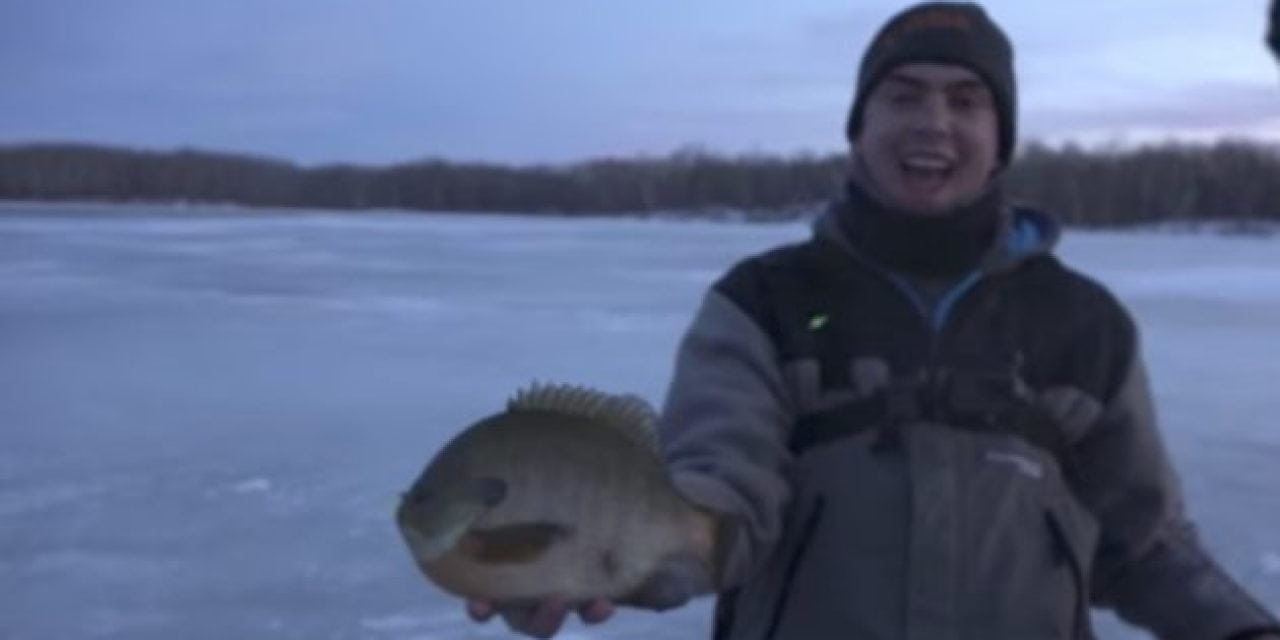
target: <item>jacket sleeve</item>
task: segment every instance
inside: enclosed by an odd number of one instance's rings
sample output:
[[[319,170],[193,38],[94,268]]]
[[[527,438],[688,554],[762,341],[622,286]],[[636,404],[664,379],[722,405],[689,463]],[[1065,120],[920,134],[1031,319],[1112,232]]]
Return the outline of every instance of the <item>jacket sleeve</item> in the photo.
[[[766,332],[739,306],[717,289],[710,289],[679,347],[673,376],[661,416],[659,432],[668,466],[678,488],[692,501],[715,512],[731,524],[728,535],[721,540],[721,588],[738,586],[780,535],[782,515],[791,493],[786,473],[791,457],[786,441],[792,420],[776,351]]]
[[[1187,515],[1178,481],[1158,432],[1152,400],[1138,344],[1137,330],[1125,312],[1119,321],[1106,328],[1110,336],[1100,336],[1093,327],[1088,345],[1078,343],[1076,351],[1102,347],[1114,353],[1111,389],[1098,422],[1075,446],[1076,492],[1101,524],[1092,588],[1094,604],[1113,608],[1122,619],[1152,631],[1163,640],[1225,640],[1245,631],[1280,629],[1280,623],[1249,595],[1208,555]]]

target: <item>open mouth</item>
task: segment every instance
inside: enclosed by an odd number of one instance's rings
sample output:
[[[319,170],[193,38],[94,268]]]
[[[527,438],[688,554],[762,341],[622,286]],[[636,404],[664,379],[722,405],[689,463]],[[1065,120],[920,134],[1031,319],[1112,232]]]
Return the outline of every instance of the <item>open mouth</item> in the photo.
[[[947,157],[933,154],[917,154],[904,157],[899,163],[900,170],[907,181],[915,187],[928,189],[940,187],[948,181],[955,171],[956,163]]]

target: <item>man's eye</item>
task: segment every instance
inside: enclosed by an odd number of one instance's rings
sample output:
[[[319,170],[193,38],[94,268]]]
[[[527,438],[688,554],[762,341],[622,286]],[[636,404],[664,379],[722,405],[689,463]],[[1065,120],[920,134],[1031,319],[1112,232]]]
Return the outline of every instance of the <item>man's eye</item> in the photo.
[[[961,93],[952,94],[949,98],[950,105],[956,110],[971,111],[992,104],[992,100],[984,94],[972,92],[959,92]]]
[[[917,93],[904,93],[890,94],[890,102],[896,106],[907,106],[919,103],[921,98]]]

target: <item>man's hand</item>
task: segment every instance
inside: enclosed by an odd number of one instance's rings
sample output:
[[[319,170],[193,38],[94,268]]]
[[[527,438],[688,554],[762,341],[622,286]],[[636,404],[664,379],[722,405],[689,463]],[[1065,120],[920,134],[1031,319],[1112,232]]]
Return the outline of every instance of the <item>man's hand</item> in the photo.
[[[618,604],[657,611],[663,611],[682,606],[695,597],[712,592],[713,588],[712,579],[708,568],[692,555],[673,556],[663,562],[646,581],[630,594],[619,600]]]
[[[498,605],[489,601],[475,600],[468,600],[466,604],[468,614],[475,622],[485,622],[499,614],[511,630],[533,637],[545,639],[553,637],[560,629],[573,607],[565,601],[558,599],[551,599],[535,605]],[[614,604],[604,599],[597,599],[576,607],[577,614],[585,624],[592,625],[601,623],[609,619],[614,614]]]
[[[468,600],[466,604],[468,615],[476,622],[485,622],[499,615],[513,631],[537,638],[551,638],[558,632],[571,612],[575,611],[585,624],[592,625],[604,622],[614,615],[616,604],[658,611],[663,611],[683,605],[693,598],[711,592],[712,586],[708,570],[695,556],[672,556],[661,563],[651,576],[632,593],[616,601],[599,598],[575,606],[564,599],[553,598],[534,604],[504,604],[481,600]]]

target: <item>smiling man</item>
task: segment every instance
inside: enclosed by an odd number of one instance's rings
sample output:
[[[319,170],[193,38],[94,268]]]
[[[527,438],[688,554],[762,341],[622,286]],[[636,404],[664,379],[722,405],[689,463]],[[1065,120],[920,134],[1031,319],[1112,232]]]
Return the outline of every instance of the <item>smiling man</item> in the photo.
[[[719,516],[725,527],[717,576],[698,563],[674,564],[655,576],[641,602],[667,609],[715,587],[719,594],[716,640],[876,639],[1073,640],[1091,638],[1089,607],[1106,607],[1165,640],[1276,640],[1278,623],[1207,554],[1184,509],[1178,481],[1160,439],[1134,319],[1109,290],[1063,265],[1052,253],[1059,231],[1048,215],[1008,204],[1001,185],[1016,139],[1016,87],[1011,44],[980,7],[966,3],[925,3],[896,15],[877,33],[864,56],[845,132],[852,148],[846,193],[816,223],[812,239],[742,260],[711,287],[681,344],[661,423],[661,441],[674,480],[686,495]],[[608,619],[612,604],[598,601],[518,609],[471,602],[477,619],[501,609],[513,627],[540,637],[553,635],[574,605],[587,622]]]
[[[1047,215],[1008,204],[1001,185],[1016,141],[1016,86],[1011,43],[980,7],[969,3],[925,3],[894,16],[872,40],[863,58],[846,132],[852,151],[846,194],[816,224],[813,239],[743,260],[711,288],[681,347],[662,422],[668,465],[686,494],[736,524],[718,612],[718,638],[866,638],[1079,639],[1091,637],[1089,608],[1100,605],[1168,640],[1233,640],[1276,637],[1277,621],[1212,560],[1193,531],[1157,428],[1134,320],[1110,291],[1064,266],[1052,253],[1059,229]]]

